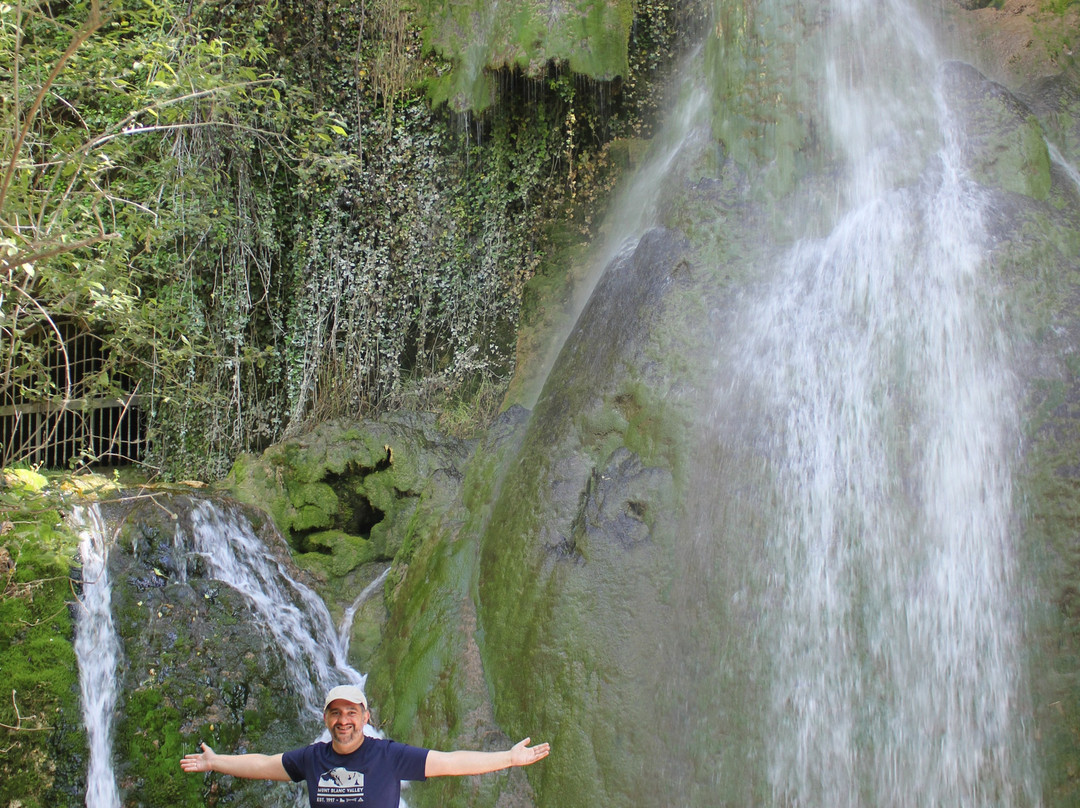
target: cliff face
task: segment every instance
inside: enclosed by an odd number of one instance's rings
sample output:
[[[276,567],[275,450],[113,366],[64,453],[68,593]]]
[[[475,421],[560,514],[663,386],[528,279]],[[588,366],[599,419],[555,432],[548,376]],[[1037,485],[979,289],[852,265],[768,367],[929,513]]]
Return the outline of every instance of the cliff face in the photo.
[[[472,442],[448,439],[425,417],[330,422],[237,463],[226,488],[271,515],[303,572],[339,616],[365,587],[389,571],[354,623],[351,660],[367,673],[378,725],[396,739],[439,747],[502,748],[528,734],[556,750],[542,765],[504,777],[434,782],[408,793],[411,805],[537,806],[767,804],[776,798],[764,758],[775,739],[761,716],[771,704],[768,680],[783,661],[767,655],[764,626],[783,605],[768,586],[776,564],[764,538],[778,532],[769,501],[778,491],[775,466],[764,459],[787,424],[731,380],[743,313],[786,251],[806,232],[819,236],[834,226],[837,171],[811,102],[820,88],[796,69],[815,63],[814,38],[826,20],[797,3],[798,14],[770,17],[763,3],[723,3],[704,49],[715,110],[708,135],[643,183],[660,189],[640,232],[595,273],[596,291],[571,333],[554,335],[550,373],[522,364],[517,374],[548,379],[531,412],[514,406]],[[934,20],[955,44],[933,77],[968,130],[963,170],[984,202],[986,307],[1010,344],[1022,426],[1011,462],[1019,601],[1023,601],[1025,687],[1010,695],[1030,714],[1043,805],[1075,805],[1080,772],[1080,468],[1080,361],[1080,184],[1080,81],[1072,51],[1080,11],[1009,0],[1002,8],[942,7]],[[284,656],[248,631],[246,606],[191,559],[174,558],[171,520],[148,505],[116,554],[118,620],[127,646],[118,748],[126,804],[188,801],[255,803],[271,799],[261,787],[214,778],[176,781],[175,757],[203,738],[254,752],[308,740],[287,718],[299,711],[297,692],[281,685]],[[625,2],[531,6],[492,4],[429,4],[430,46],[456,65],[435,92],[463,108],[482,109],[492,98],[485,71],[511,66],[526,72],[554,57],[599,80],[619,73],[630,33]],[[896,170],[904,200],[942,179],[929,145]],[[81,774],[63,771],[64,798],[76,805]],[[920,392],[895,384],[881,397],[909,403]],[[917,501],[907,476],[898,474],[895,489]],[[69,719],[57,747],[78,745]],[[544,297],[548,305],[574,296],[562,288]],[[287,547],[267,529],[266,543],[281,555]],[[626,165],[646,165],[642,141]],[[898,591],[907,597],[926,582],[918,578]],[[871,610],[857,611],[863,634]],[[898,423],[912,413],[897,405]]]
[[[542,767],[494,784],[433,783],[409,795],[418,806],[466,798],[476,805],[769,804],[796,776],[767,761],[788,723],[763,717],[778,710],[774,678],[796,663],[770,648],[779,614],[790,612],[771,542],[783,536],[775,501],[789,495],[774,453],[799,417],[767,408],[771,381],[783,380],[784,366],[740,387],[735,370],[751,360],[735,355],[748,308],[799,239],[824,240],[838,224],[839,133],[825,131],[821,79],[802,70],[822,63],[828,15],[782,4],[723,4],[704,45],[705,95],[713,99],[711,128],[653,176],[656,196],[640,230],[595,273],[595,291],[560,348],[531,413],[513,409],[459,461],[461,508],[433,504],[396,557],[383,637],[364,667],[390,734],[440,746],[492,746],[526,734],[552,742],[556,751]],[[1076,680],[1077,495],[1075,411],[1080,389],[1075,353],[1080,337],[1075,305],[1080,287],[1080,189],[1073,174],[1079,141],[1076,72],[1068,49],[1077,16],[1019,4],[997,9],[939,8],[933,23],[953,37],[945,59],[914,74],[897,73],[896,86],[932,83],[966,135],[958,163],[980,211],[977,320],[1002,331],[976,354],[1006,345],[1022,428],[1010,465],[1014,528],[1007,538],[1023,623],[1001,627],[1024,635],[1017,686],[1007,696],[1030,721],[1036,782],[995,772],[1006,803],[1068,805],[1075,801],[1080,694]],[[837,698],[859,700],[859,690],[890,692],[892,669],[917,664],[883,652],[870,627],[918,609],[936,570],[916,566],[878,603],[870,580],[852,584],[849,624],[835,636],[857,670],[836,680],[859,686]],[[940,302],[911,300],[906,261],[916,255],[939,212],[920,196],[944,182],[939,137],[914,128],[897,132],[890,197],[914,211],[893,282],[907,319]],[[913,484],[925,435],[910,424],[923,407],[920,379],[881,382],[880,397],[900,434],[869,432],[907,465],[891,470],[887,487],[915,509],[938,493]],[[898,373],[929,359],[908,345],[889,356]],[[902,328],[902,323],[877,324],[858,306],[843,328]],[[825,360],[839,334],[807,333]],[[921,517],[904,515],[915,528],[896,537],[898,546],[916,542]],[[892,748],[866,731],[867,756]],[[790,657],[805,659],[816,642],[809,637]],[[868,57],[894,58],[885,41]],[[791,704],[825,707],[795,692]],[[882,246],[871,239],[855,252],[869,254]],[[805,668],[807,693],[819,672]],[[621,232],[614,217],[603,232]]]

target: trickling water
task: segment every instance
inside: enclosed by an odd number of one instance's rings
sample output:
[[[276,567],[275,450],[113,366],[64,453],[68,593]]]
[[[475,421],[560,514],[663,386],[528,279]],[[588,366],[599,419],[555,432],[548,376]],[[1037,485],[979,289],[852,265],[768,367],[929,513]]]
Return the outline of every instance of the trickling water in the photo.
[[[603,232],[596,247],[591,251],[588,266],[576,289],[567,314],[566,328],[550,346],[534,393],[538,395],[564,343],[591,297],[605,270],[620,258],[633,252],[644,233],[656,226],[660,217],[658,209],[666,180],[678,171],[683,162],[692,165],[700,158],[700,151],[712,143],[708,123],[710,92],[703,81],[690,79],[683,83],[682,93],[664,128],[656,137],[647,157],[633,174],[628,187],[621,192],[604,218]],[[700,77],[704,74],[699,64],[702,55],[700,46],[687,57],[688,75]]]
[[[1078,194],[1080,194],[1080,171],[1073,165],[1067,161],[1055,144],[1051,142],[1047,141],[1048,150],[1051,160],[1063,170],[1072,182]]]
[[[347,664],[345,646],[322,599],[308,587],[292,578],[284,567],[270,556],[265,545],[255,534],[248,520],[235,511],[224,509],[208,501],[196,501],[191,510],[191,537],[185,537],[178,530],[178,540],[190,542],[190,548],[205,559],[209,576],[230,586],[245,597],[260,629],[269,635],[283,655],[291,680],[303,697],[310,712],[321,717],[323,695],[334,685],[345,683],[362,685],[367,678]]]
[[[111,607],[111,586],[108,573],[108,539],[100,512],[96,505],[74,508],[71,519],[77,530],[82,568],[82,590],[74,646],[79,670],[83,718],[88,737],[89,751],[86,803],[87,808],[119,808],[120,800],[113,769],[112,754],[113,717],[117,698],[116,668],[120,653],[120,643],[114,625]]]
[[[766,424],[754,442],[764,448],[780,508],[768,540],[772,579],[765,584],[771,679],[767,778],[776,804],[790,806],[1034,805],[1040,803],[1023,709],[1024,686],[1019,656],[1020,618],[1014,557],[1011,473],[1020,438],[1010,344],[1000,325],[992,284],[982,276],[984,247],[981,193],[962,177],[958,134],[932,88],[937,59],[915,10],[899,0],[882,3],[834,2],[824,107],[846,171],[838,197],[847,209],[828,236],[794,245],[768,291],[747,317],[744,342],[737,349],[740,385],[757,391]],[[910,170],[936,149],[930,178],[911,185]]]
[[[360,592],[344,613],[338,627],[338,638],[345,654],[349,651],[352,623],[358,610],[378,589],[385,581],[389,574],[391,568],[388,566],[382,573]]]

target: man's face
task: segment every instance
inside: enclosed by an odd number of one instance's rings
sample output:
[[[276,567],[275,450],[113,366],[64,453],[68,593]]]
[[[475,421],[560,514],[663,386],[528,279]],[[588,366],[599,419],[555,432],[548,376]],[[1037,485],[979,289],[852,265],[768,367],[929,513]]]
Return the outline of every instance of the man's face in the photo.
[[[324,713],[324,719],[326,726],[330,733],[334,748],[340,753],[348,753],[359,747],[363,741],[363,729],[368,719],[368,713],[364,705],[359,705],[340,699],[330,703]]]

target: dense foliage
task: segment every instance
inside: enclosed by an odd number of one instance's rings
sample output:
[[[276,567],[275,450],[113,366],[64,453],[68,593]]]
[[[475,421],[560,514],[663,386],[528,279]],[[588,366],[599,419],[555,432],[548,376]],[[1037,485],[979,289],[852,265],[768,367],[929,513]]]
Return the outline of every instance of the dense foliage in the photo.
[[[240,451],[259,448],[324,417],[365,414],[404,405],[465,413],[469,423],[496,409],[510,371],[523,290],[551,250],[551,222],[570,220],[572,239],[584,238],[591,224],[581,212],[601,198],[618,173],[607,147],[614,137],[640,135],[658,98],[659,63],[674,56],[678,25],[697,4],[642,2],[613,58],[630,73],[602,83],[570,72],[549,47],[527,72],[515,65],[487,71],[499,101],[482,114],[432,105],[430,94],[455,67],[431,50],[431,29],[446,17],[441,7],[416,9],[394,0],[200,4],[90,1],[2,6],[0,58],[14,81],[5,88],[0,133],[8,160],[0,170],[0,405],[51,406],[125,392],[139,393],[150,443],[142,462],[163,475],[218,476]],[[104,361],[89,377],[66,365],[63,336],[71,325],[96,335],[106,347]],[[20,447],[8,439],[0,464],[20,461]],[[98,459],[89,446],[76,463]]]

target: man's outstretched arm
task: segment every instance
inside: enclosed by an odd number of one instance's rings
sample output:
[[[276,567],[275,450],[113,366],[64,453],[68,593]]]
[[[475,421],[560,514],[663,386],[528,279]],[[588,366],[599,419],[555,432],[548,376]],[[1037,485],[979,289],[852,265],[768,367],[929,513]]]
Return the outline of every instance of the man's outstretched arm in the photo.
[[[271,756],[259,754],[227,755],[218,755],[204,742],[201,753],[186,755],[180,762],[181,768],[187,772],[204,772],[213,771],[247,779],[261,779],[281,781],[292,780],[283,767],[281,754]]]
[[[443,752],[433,750],[428,753],[425,766],[425,777],[432,777],[454,775],[469,775],[482,774],[518,766],[525,766],[536,762],[547,756],[550,750],[549,743],[543,743],[533,747],[528,746],[531,739],[527,738],[515,745],[509,750],[498,752],[459,751]]]

